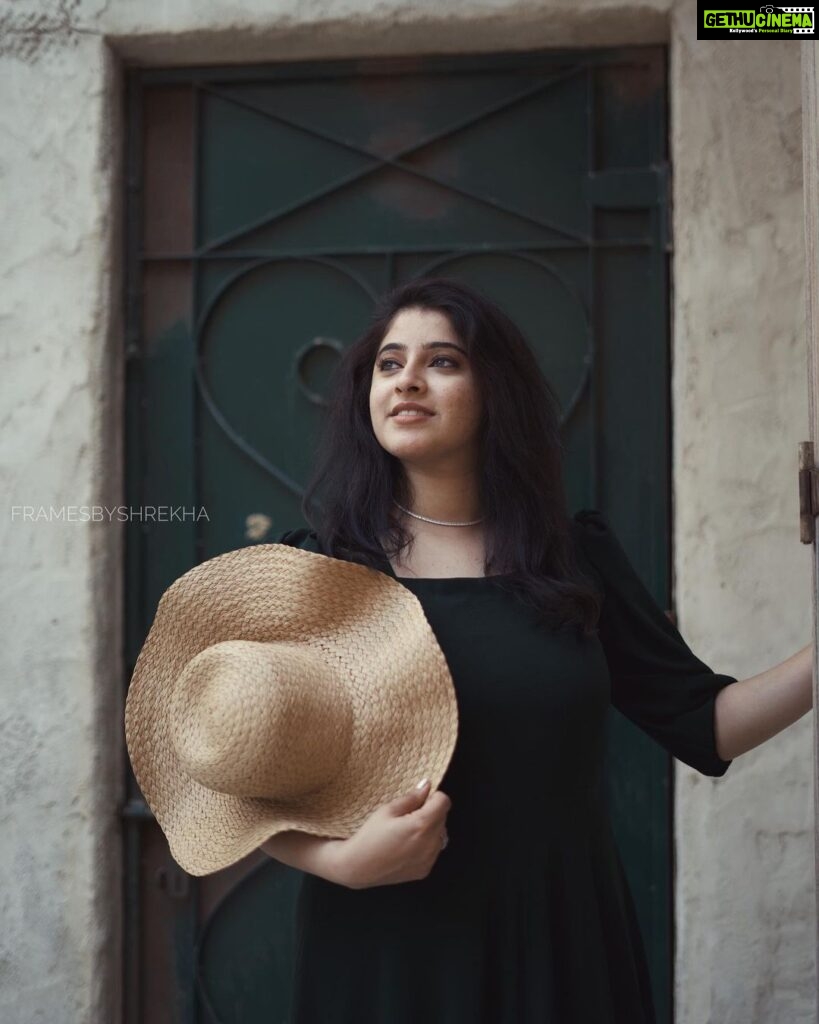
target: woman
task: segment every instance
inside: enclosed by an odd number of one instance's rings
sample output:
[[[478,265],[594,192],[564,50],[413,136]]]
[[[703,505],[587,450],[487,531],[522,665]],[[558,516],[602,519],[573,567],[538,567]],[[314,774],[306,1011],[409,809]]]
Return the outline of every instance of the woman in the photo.
[[[707,775],[722,776],[734,758],[789,725],[812,706],[812,646],[750,681],[713,672],[693,654],[637,576],[604,516],[594,509],[568,516],[563,486],[557,404],[522,334],[502,311],[465,285],[444,279],[420,279],[383,298],[368,331],[346,352],[340,368],[320,458],[303,510],[322,491],[317,527],[287,531],[278,541],[370,565],[400,580],[417,596],[447,658],[457,693],[460,719],[457,747],[439,792],[424,786],[377,809],[349,840],[326,839],[295,832],[280,833],[261,847],[271,856],[306,872],[299,895],[292,1024],[646,1024],[655,1020],[646,961],[629,890],[612,836],[604,798],[605,723],[610,702],[680,759]]]

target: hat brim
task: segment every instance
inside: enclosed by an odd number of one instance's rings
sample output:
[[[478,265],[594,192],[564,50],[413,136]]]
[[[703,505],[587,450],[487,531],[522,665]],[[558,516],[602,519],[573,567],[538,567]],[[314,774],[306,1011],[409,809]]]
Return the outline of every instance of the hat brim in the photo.
[[[125,717],[126,744],[138,784],[166,837],[175,860],[191,875],[206,875],[237,862],[278,832],[293,829],[331,838],[349,838],[377,806],[409,791],[423,777],[429,777],[433,789],[440,784],[454,752],[459,727],[456,694],[447,662],[417,597],[397,581],[376,569],[281,544],[261,544],[228,552],[201,563],[177,579],[161,597],[153,623],[136,662],[126,700]],[[333,781],[299,800],[279,801],[234,796],[208,789],[187,774],[176,755],[169,727],[168,698],[175,680],[191,658],[212,644],[234,639],[299,642],[315,646],[336,663],[340,678],[349,687],[353,725],[349,756]]]

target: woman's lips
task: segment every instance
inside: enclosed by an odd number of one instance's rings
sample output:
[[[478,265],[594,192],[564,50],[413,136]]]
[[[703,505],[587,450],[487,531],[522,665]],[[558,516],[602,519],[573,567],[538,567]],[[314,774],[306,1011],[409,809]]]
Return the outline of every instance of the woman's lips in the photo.
[[[424,413],[399,413],[391,416],[394,421],[401,424],[413,424],[431,419],[434,414]]]

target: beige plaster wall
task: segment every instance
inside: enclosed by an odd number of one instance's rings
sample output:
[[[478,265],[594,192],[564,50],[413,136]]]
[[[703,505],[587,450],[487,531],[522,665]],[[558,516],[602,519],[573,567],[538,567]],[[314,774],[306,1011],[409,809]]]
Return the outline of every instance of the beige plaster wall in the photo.
[[[118,77],[107,48],[91,36],[32,61],[5,54],[0,60],[0,485],[4,503],[0,517],[0,618],[3,638],[0,667],[0,1020],[7,1024],[109,1023],[118,1020],[120,902],[118,803],[123,772],[121,732],[121,527],[79,522],[23,522],[12,506],[115,505],[121,503],[121,395],[117,225],[120,183],[114,132]]]
[[[694,649],[714,668],[747,678],[787,657],[811,639],[811,549],[798,543],[797,443],[808,438],[801,174],[801,106],[798,44],[787,41],[697,42],[693,7],[685,4],[672,12],[671,108],[675,214],[673,372],[676,603],[680,628]],[[745,1021],[791,1024],[815,1022],[813,934],[815,927],[812,765],[812,723],[809,715],[773,740],[736,760],[723,780],[710,780],[678,763],[676,775],[677,939],[677,1021],[681,1024]]]
[[[11,505],[112,505],[122,502],[120,313],[120,61],[174,64],[670,42],[674,233],[673,387],[676,601],[680,627],[694,649],[715,669],[748,676],[787,656],[810,638],[810,562],[796,532],[796,443],[807,438],[802,276],[798,52],[790,42],[697,43],[693,4],[476,0],[398,2],[366,0],[167,0],[162,5],[142,0],[8,0],[0,9],[0,346],[0,476],[6,507],[0,520],[0,607],[6,640],[0,660],[0,1019],[17,1024],[114,1024],[119,1004],[119,803],[121,767],[121,537],[117,528],[94,523],[26,524],[11,520]],[[681,1024],[798,1024],[813,1020],[813,872],[809,719],[737,761],[724,780],[712,781],[678,765],[676,788],[677,869],[677,1021]]]

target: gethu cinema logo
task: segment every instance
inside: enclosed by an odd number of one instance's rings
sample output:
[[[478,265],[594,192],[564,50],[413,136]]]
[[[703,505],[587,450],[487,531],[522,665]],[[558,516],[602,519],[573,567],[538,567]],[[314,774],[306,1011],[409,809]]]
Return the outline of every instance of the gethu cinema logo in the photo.
[[[779,8],[769,5],[760,8],[758,12],[752,9],[712,10],[704,12],[704,25],[708,28],[752,28],[809,29],[813,27],[813,7]]]

